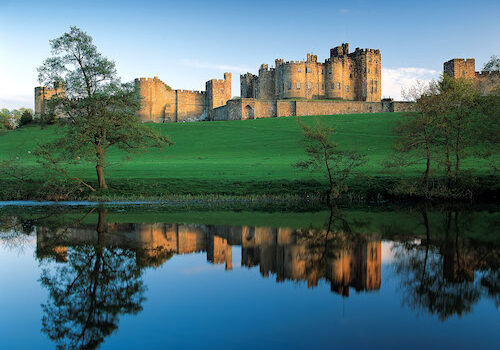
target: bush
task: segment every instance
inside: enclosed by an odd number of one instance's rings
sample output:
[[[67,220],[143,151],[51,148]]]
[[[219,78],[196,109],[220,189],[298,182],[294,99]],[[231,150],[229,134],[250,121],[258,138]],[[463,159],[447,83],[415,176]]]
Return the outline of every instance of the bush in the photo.
[[[23,126],[29,124],[33,122],[33,115],[31,111],[29,110],[25,110],[22,114],[20,119],[19,122],[19,126]]]

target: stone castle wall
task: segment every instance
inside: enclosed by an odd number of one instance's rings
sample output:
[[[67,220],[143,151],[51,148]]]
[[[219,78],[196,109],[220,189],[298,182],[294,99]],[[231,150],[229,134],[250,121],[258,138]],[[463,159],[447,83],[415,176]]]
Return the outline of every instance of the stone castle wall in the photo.
[[[475,79],[477,86],[479,90],[482,94],[490,94],[494,91],[500,89],[500,72],[475,72]]]
[[[294,116],[328,115],[343,114],[370,113],[401,112],[410,112],[415,110],[415,104],[410,102],[397,102],[390,100],[384,100],[380,102],[351,101],[333,100],[322,100],[318,101],[314,100],[263,100],[247,98],[228,100],[227,105],[215,109],[211,120],[244,120],[262,118]]]
[[[206,93],[204,92],[185,90],[168,90],[165,84],[157,77],[152,78],[144,78],[136,79],[135,82],[139,89],[142,99],[142,107],[138,113],[141,120],[145,122],[155,122],[159,123],[168,122],[178,122],[194,120],[201,120],[205,118],[207,109],[206,100]]]

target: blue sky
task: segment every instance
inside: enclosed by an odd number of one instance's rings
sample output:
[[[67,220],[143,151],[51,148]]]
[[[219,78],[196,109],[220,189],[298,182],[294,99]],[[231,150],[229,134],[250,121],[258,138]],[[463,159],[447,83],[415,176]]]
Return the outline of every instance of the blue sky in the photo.
[[[402,1],[292,1],[182,1],[34,1],[18,1],[0,0],[0,108],[33,107],[33,87],[38,85],[36,69],[49,54],[49,41],[67,31],[70,25],[76,25],[91,35],[102,54],[116,61],[119,75],[126,81],[139,77],[158,77],[174,88],[203,90],[205,81],[214,78],[221,79],[224,71],[233,72],[232,96],[239,96],[239,74],[248,71],[255,73],[261,63],[273,64],[276,57],[291,60],[304,59],[308,51],[316,54],[321,62],[327,57],[330,49],[344,41],[349,42],[351,48],[379,48],[382,55],[382,95],[399,98],[402,87],[412,84],[415,79],[428,80],[441,74],[443,62],[454,57],[476,58],[476,68],[480,69],[492,54],[500,54],[500,1],[417,1],[409,3]]]

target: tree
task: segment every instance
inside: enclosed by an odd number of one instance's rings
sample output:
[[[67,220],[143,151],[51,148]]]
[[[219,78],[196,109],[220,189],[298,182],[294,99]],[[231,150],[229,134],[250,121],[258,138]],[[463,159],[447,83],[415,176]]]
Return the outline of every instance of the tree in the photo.
[[[445,169],[447,179],[448,187],[458,184],[462,165],[462,161],[469,152],[471,147],[478,141],[474,137],[474,129],[480,127],[477,122],[477,116],[480,112],[479,107],[479,95],[477,89],[471,81],[462,78],[458,79],[454,79],[445,75],[440,81],[434,82],[432,87],[433,97],[438,101],[436,105],[431,107],[431,111],[439,115],[437,127],[438,137],[437,139],[441,157],[441,161]]]
[[[8,109],[4,108],[0,109],[0,129],[2,129],[7,128],[9,117],[10,119],[10,112]]]
[[[353,170],[365,163],[364,155],[352,150],[341,150],[338,146],[332,139],[335,131],[331,127],[324,125],[316,118],[312,126],[304,124],[298,120],[299,125],[303,133],[306,154],[308,155],[309,159],[297,163],[296,167],[305,169],[320,170],[327,176],[329,184],[329,189],[327,192],[327,200],[329,203],[331,199],[337,198],[344,192],[348,190],[347,182],[345,181],[351,176]]]
[[[446,196],[471,196],[471,177],[464,176],[463,165],[463,159],[472,154],[481,158],[490,158],[498,141],[498,97],[493,96],[481,97],[474,83],[463,78],[455,79],[444,75],[440,80],[431,82],[428,87],[421,89],[415,88],[411,90],[412,96],[415,101],[417,114],[413,117],[409,116],[395,128],[395,133],[398,137],[394,143],[395,159],[387,165],[413,165],[425,160],[425,168],[422,182],[415,188],[414,184],[407,185],[403,184],[398,187],[398,191],[409,193],[415,192],[426,197],[433,195]],[[434,164],[442,169],[446,179],[445,183],[431,190],[429,186],[429,175]]]
[[[408,166],[413,165],[423,160],[425,161],[425,170],[423,176],[421,187],[426,194],[428,192],[429,184],[429,177],[431,169],[432,157],[432,145],[434,137],[434,127],[436,120],[436,112],[432,109],[437,107],[436,100],[430,92],[429,86],[419,81],[415,85],[402,92],[405,99],[415,103],[416,111],[416,115],[408,115],[404,121],[399,121],[393,132],[398,136],[393,146],[395,153],[395,157],[387,164],[390,166]]]
[[[30,109],[24,109],[22,112],[19,122],[19,125],[22,126],[29,124],[33,122],[33,111]]]
[[[483,71],[488,72],[500,72],[500,59],[498,56],[494,55],[492,55],[490,59],[483,67]]]
[[[62,171],[62,160],[86,159],[95,163],[98,184],[100,189],[107,189],[104,173],[106,151],[111,147],[120,148],[128,152],[141,150],[148,146],[160,147],[170,143],[169,139],[160,135],[141,123],[136,113],[140,107],[140,98],[137,90],[133,84],[122,84],[118,79],[114,63],[99,53],[90,36],[76,27],[71,27],[69,32],[51,41],[52,56],[46,60],[38,70],[40,83],[55,87],[64,84],[66,94],[49,100],[52,110],[59,108],[70,121],[64,130],[65,136],[52,143],[41,146],[38,156]],[[61,150],[57,154],[54,150]]]

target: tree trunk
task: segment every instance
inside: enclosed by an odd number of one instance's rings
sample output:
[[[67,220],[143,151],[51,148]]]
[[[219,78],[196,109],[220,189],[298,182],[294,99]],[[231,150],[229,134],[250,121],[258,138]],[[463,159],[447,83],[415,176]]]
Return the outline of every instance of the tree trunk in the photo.
[[[449,138],[447,134],[445,137],[445,163],[447,179],[448,188],[452,187],[451,186],[452,176],[451,164],[450,155],[450,149]]]
[[[104,175],[103,167],[102,165],[98,165],[97,164],[96,169],[98,180],[98,184],[100,189],[106,189],[108,188]]]
[[[427,132],[428,131],[424,128],[425,141],[426,153],[426,169],[424,175],[424,186],[426,193],[428,190],[428,182],[430,170],[431,159],[431,155],[429,138]]]
[[[97,145],[96,146],[96,152],[97,162],[96,169],[98,181],[99,188],[102,189],[107,189],[108,187],[105,180],[103,167],[104,159],[104,153],[100,144],[99,144]]]

